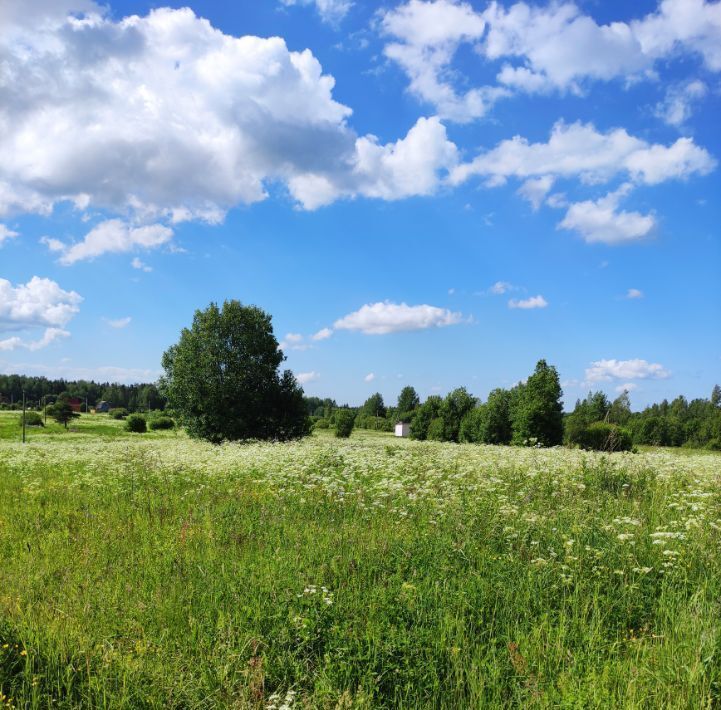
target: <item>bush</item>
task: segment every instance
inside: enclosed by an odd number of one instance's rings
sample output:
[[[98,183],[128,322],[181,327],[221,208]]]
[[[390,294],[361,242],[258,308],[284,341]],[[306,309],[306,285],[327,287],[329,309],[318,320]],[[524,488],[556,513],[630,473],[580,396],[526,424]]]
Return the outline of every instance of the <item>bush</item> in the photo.
[[[148,422],[148,428],[153,431],[158,430],[169,430],[175,428],[175,423],[173,419],[169,417],[165,416],[160,416],[152,419]]]
[[[127,431],[135,433],[145,433],[147,430],[147,424],[145,418],[139,414],[130,414],[127,418],[125,427]]]
[[[432,419],[428,427],[427,434],[427,440],[444,441],[444,421],[441,417],[437,417]]]
[[[339,410],[336,414],[336,427],[335,436],[339,438],[349,438],[354,427],[355,419],[355,413],[350,410]]]
[[[328,419],[324,418],[319,418],[315,423],[313,429],[322,429],[326,430],[330,428],[330,423]]]
[[[633,446],[632,436],[629,430],[610,423],[602,422],[597,422],[590,425],[577,435],[577,440],[580,446],[585,449],[610,452],[617,451],[630,451]]]
[[[713,451],[721,451],[721,438],[711,440],[707,443],[705,449]]]
[[[109,415],[112,419],[119,420],[125,419],[128,415],[128,410],[124,408],[114,408],[109,411]]]
[[[25,416],[25,422],[26,426],[44,426],[44,423],[42,417],[38,412],[34,411],[26,411]],[[22,426],[23,420],[23,415],[21,414],[18,421],[20,426]]]

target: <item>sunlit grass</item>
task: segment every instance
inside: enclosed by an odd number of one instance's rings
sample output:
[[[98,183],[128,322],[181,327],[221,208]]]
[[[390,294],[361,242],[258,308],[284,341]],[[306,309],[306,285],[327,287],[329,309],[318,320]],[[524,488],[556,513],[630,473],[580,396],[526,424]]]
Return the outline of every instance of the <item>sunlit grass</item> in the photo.
[[[606,456],[564,450],[540,450],[412,442],[368,434],[345,441],[320,436],[299,443],[209,446],[172,433],[156,438],[119,432],[116,438],[82,435],[82,418],[76,434],[39,435],[26,445],[0,441],[0,689],[15,707],[282,707],[454,707],[715,707],[721,700],[721,518],[720,457],[655,452]]]

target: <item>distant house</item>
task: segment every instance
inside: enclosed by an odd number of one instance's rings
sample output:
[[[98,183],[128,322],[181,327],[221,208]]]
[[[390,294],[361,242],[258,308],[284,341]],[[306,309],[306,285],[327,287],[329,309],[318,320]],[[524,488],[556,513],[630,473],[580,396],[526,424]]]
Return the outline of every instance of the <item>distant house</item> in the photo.
[[[110,408],[110,403],[106,401],[101,401],[97,404],[95,409],[96,413],[105,413],[109,412]]]
[[[70,405],[74,412],[80,412],[83,404],[83,400],[79,398],[75,397],[67,398],[67,403]]]
[[[408,437],[410,433],[410,424],[406,422],[398,422],[395,426],[395,437]]]

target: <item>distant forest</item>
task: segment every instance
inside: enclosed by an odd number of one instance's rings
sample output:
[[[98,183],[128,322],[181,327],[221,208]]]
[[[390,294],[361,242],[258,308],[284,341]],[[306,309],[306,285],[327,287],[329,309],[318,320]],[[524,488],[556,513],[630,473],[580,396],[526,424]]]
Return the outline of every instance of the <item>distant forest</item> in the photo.
[[[482,443],[558,445],[562,443],[596,449],[592,437],[617,432],[635,445],[703,447],[721,451],[721,387],[715,385],[708,399],[699,398],[689,401],[683,396],[653,404],[638,412],[632,412],[629,393],[625,391],[612,401],[602,392],[590,392],[586,398],[576,402],[573,411],[563,414],[560,403],[561,391],[557,371],[542,360],[527,381],[509,389],[494,389],[485,403],[474,397],[463,387],[453,390],[444,398],[434,395],[422,402],[413,387],[404,387],[395,406],[386,406],[381,393],[375,393],[360,407],[341,406],[332,398],[303,397],[314,428],[334,428],[339,411],[352,411],[357,428],[392,432],[395,423],[402,420],[410,424],[412,439]],[[0,409],[20,408],[24,389],[27,407],[40,409],[44,396],[67,394],[87,401],[90,409],[101,401],[135,412],[166,409],[166,401],[155,382],[128,385],[81,380],[73,381],[21,375],[0,375]]]

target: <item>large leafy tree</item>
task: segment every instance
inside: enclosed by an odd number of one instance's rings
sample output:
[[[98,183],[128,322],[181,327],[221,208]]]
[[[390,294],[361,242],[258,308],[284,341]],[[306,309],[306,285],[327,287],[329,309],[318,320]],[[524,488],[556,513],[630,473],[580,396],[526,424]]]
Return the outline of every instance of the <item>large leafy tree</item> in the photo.
[[[401,391],[398,400],[397,407],[397,411],[399,418],[408,418],[412,413],[420,404],[420,399],[415,389],[411,386],[405,386]]]
[[[563,412],[561,400],[562,393],[558,373],[555,367],[548,365],[544,359],[537,363],[535,370],[523,387],[519,389],[517,400],[512,407],[513,439],[515,443],[524,444],[538,443],[544,446],[551,446],[561,444],[563,439]]]
[[[161,380],[162,391],[191,436],[215,442],[252,438],[285,440],[306,435],[309,431],[309,422],[301,388],[290,371],[279,372],[279,367],[285,358],[273,333],[270,316],[260,309],[234,300],[225,302],[221,309],[213,302],[207,309],[196,311],[191,327],[182,330],[179,342],[164,353],[161,363],[166,373]]]
[[[377,392],[367,399],[361,408],[361,413],[368,416],[379,417],[386,417],[386,409],[382,395]]]
[[[447,441],[452,441],[457,442],[459,438],[460,427],[462,419],[476,406],[476,401],[463,386],[449,393],[443,401],[440,410],[440,416],[443,421],[443,439]]]

